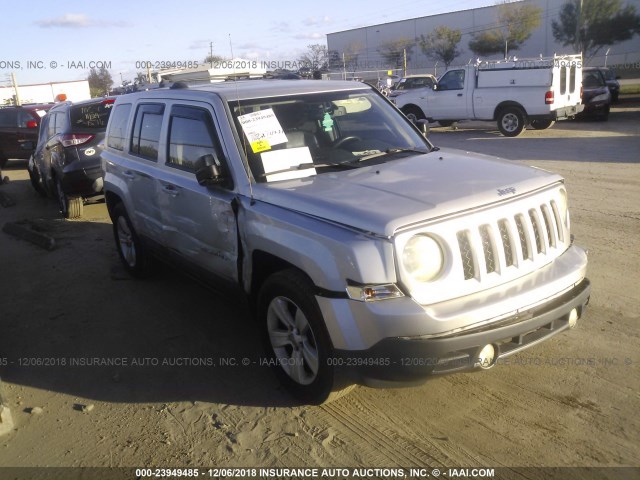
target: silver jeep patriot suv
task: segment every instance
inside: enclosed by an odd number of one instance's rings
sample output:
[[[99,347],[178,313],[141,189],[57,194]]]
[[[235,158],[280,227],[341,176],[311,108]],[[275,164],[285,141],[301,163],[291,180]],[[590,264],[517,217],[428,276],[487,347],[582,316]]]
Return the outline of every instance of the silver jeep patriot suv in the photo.
[[[409,120],[373,88],[361,83],[300,80],[254,80],[142,92],[118,97],[110,118],[103,152],[104,188],[117,248],[126,269],[138,277],[149,274],[155,258],[171,264],[222,291],[235,293],[252,307],[263,333],[268,361],[287,388],[303,402],[320,403],[332,400],[358,384],[382,387],[418,384],[433,375],[492,367],[502,358],[532,346],[576,324],[589,300],[590,284],[586,278],[587,254],[572,242],[566,189],[562,177],[537,169],[474,154],[434,147]]]

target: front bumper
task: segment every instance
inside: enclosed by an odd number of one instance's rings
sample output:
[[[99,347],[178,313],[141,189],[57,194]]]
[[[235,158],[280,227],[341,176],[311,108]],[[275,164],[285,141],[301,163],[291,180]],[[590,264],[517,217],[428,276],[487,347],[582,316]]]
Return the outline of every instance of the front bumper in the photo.
[[[435,338],[413,337],[399,337],[385,338],[366,350],[335,350],[335,357],[329,360],[355,382],[374,387],[388,387],[420,384],[430,376],[434,375],[473,370],[480,368],[478,360],[481,349],[490,343],[496,351],[492,365],[504,358],[544,341],[570,327],[570,316],[574,309],[580,319],[589,300],[591,287],[588,279],[584,279],[564,294],[547,303],[492,324],[468,331]]]

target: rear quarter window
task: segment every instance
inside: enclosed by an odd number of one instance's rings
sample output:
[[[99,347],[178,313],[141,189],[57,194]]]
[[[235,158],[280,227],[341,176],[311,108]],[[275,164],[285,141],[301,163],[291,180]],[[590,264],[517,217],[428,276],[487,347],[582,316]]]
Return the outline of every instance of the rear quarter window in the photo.
[[[107,145],[112,148],[123,151],[125,147],[126,132],[126,128],[132,105],[130,104],[119,104],[112,113],[112,117],[107,136]]]

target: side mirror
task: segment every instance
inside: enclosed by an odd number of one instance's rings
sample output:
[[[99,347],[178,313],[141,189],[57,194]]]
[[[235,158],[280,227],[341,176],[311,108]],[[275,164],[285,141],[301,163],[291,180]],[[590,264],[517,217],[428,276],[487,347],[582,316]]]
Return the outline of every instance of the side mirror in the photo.
[[[225,177],[222,175],[220,167],[214,164],[208,165],[201,168],[196,171],[196,178],[199,184],[203,186],[212,186],[224,184],[226,181]]]
[[[196,178],[199,184],[205,186],[212,186],[225,184],[227,180],[223,174],[222,168],[219,161],[211,154],[207,154],[198,158],[197,163],[199,166],[196,171]]]

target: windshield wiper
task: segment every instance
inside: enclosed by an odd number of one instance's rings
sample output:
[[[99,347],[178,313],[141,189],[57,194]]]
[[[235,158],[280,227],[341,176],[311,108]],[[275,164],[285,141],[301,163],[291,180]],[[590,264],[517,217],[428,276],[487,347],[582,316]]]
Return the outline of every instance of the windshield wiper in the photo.
[[[415,148],[390,148],[383,151],[361,157],[353,162],[363,162],[375,158],[388,155],[407,152],[423,154],[427,154],[431,151],[437,150],[437,147],[436,147],[428,151]]]
[[[312,168],[335,167],[343,168],[347,169],[351,169],[355,168],[351,160],[348,162],[324,163],[318,163],[308,162],[297,165],[284,169],[268,172],[263,173],[258,176],[260,178],[265,178],[269,176],[284,173],[295,171],[299,171],[308,169]]]

